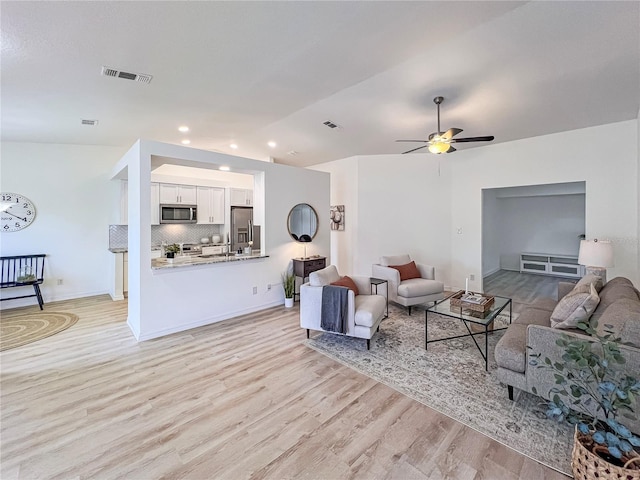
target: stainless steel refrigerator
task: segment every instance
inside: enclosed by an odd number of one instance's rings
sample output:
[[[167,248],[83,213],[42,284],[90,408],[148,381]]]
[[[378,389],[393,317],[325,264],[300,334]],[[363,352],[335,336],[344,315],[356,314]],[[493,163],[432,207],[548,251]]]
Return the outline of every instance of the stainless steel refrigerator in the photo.
[[[231,207],[231,253],[238,252],[238,250],[244,251],[245,247],[249,246],[249,241],[253,241],[252,250],[260,249],[259,227],[253,225],[253,207]]]

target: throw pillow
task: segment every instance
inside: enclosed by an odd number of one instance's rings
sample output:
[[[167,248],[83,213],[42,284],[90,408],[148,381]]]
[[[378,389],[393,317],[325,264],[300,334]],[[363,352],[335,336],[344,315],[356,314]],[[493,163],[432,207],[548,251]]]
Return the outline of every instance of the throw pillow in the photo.
[[[400,281],[417,278],[421,278],[420,273],[414,261],[412,261],[404,265],[390,265],[390,268],[393,268],[399,271],[400,275]]]
[[[359,295],[359,290],[353,279],[348,276],[343,276],[338,280],[331,283],[331,285],[340,286],[346,287],[353,291],[355,296]]]
[[[595,284],[595,290],[599,293],[603,287],[603,280],[600,276],[592,274],[587,274],[579,280],[575,287],[585,285],[587,286],[593,283]]]
[[[586,321],[590,318],[597,306],[600,300],[594,283],[590,284],[590,291],[586,293],[580,290],[573,291],[561,299],[551,315],[551,327],[562,329],[576,328],[578,323],[582,321]]]

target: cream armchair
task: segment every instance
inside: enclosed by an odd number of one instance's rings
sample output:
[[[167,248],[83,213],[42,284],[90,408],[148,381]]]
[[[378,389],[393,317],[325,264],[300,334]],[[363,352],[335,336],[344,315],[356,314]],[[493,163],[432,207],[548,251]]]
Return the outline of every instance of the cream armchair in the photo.
[[[379,328],[380,323],[385,317],[387,301],[384,295],[370,295],[371,285],[368,277],[362,276],[350,276],[359,290],[359,295],[355,295],[352,289],[348,291],[347,319],[345,335],[360,338],[367,339],[367,349],[370,349],[370,340]],[[323,287],[341,278],[334,264],[323,269],[310,273],[308,283],[303,284],[300,288],[300,327],[307,329],[307,339],[311,330],[326,332],[321,326],[322,295]]]
[[[444,283],[435,280],[435,267],[421,264],[416,264],[422,278],[414,278],[401,281],[399,270],[389,267],[392,265],[396,266],[409,264],[411,261],[410,255],[386,256],[381,257],[379,264],[374,264],[372,268],[373,277],[380,278],[388,281],[389,291],[389,300],[407,307],[410,315],[412,306],[429,302],[436,302],[444,298]]]

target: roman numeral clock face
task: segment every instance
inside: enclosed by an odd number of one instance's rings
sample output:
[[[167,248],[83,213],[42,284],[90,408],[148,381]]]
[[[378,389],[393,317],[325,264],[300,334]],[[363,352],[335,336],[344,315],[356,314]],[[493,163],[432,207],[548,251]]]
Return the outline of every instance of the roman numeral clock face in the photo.
[[[1,215],[0,232],[13,232],[18,231],[27,227],[32,223],[36,215],[36,210],[32,201],[21,195],[13,193],[1,193]]]

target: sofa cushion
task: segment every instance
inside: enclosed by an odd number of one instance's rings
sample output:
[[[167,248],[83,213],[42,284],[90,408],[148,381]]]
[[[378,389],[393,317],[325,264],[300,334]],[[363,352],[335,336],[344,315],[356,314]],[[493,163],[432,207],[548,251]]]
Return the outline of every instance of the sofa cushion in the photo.
[[[398,265],[403,265],[412,261],[410,257],[407,253],[406,255],[386,256],[382,256],[379,263],[383,266]]]
[[[513,371],[523,373],[525,372],[526,352],[526,345],[527,325],[515,323],[512,323],[508,328],[496,346],[494,356],[498,366]]]
[[[539,297],[534,299],[530,305],[530,307],[540,310],[546,311],[550,313],[554,310],[557,305],[557,301],[551,298],[545,297]]]
[[[527,325],[532,324],[550,327],[550,311],[531,307],[529,307],[524,309],[518,317],[511,322],[514,324]]]
[[[354,321],[355,325],[369,327],[373,327],[376,321],[382,317],[386,308],[386,301],[384,296],[380,295],[358,295],[355,299],[355,314]]]
[[[331,285],[340,286],[346,287],[353,291],[355,296],[359,295],[359,290],[357,286],[352,278],[348,276],[344,276],[339,279],[339,280],[332,282],[331,281]]]
[[[323,268],[325,269],[318,270],[309,274],[309,282],[311,286],[323,286],[331,284],[331,283],[340,279],[340,276],[335,265],[328,265],[330,266]]]
[[[600,293],[601,305],[597,313],[601,313],[610,305],[619,300],[624,298],[636,301],[639,301],[638,292],[633,285],[628,279],[621,277],[616,277],[607,283]]]
[[[578,281],[574,289],[583,286],[588,286],[593,283],[598,293],[602,290],[603,286],[603,281],[602,277],[592,274],[587,274]]]
[[[398,270],[400,276],[400,280],[403,281],[411,279],[421,278],[421,275],[414,261],[409,262],[409,263],[401,265],[389,265],[389,267]]]
[[[444,289],[444,286],[442,282],[420,278],[419,278],[402,281],[398,287],[397,292],[398,296],[406,298],[410,298],[442,293]]]
[[[590,293],[583,292],[584,287],[577,285],[574,291],[562,298],[551,314],[551,326],[555,328],[575,328],[579,322],[588,320],[596,308],[600,300],[594,283],[590,283]]]
[[[611,331],[625,343],[629,342],[640,348],[640,301],[636,301],[631,299],[623,298],[608,306],[599,318],[597,329],[598,334],[604,335]]]

